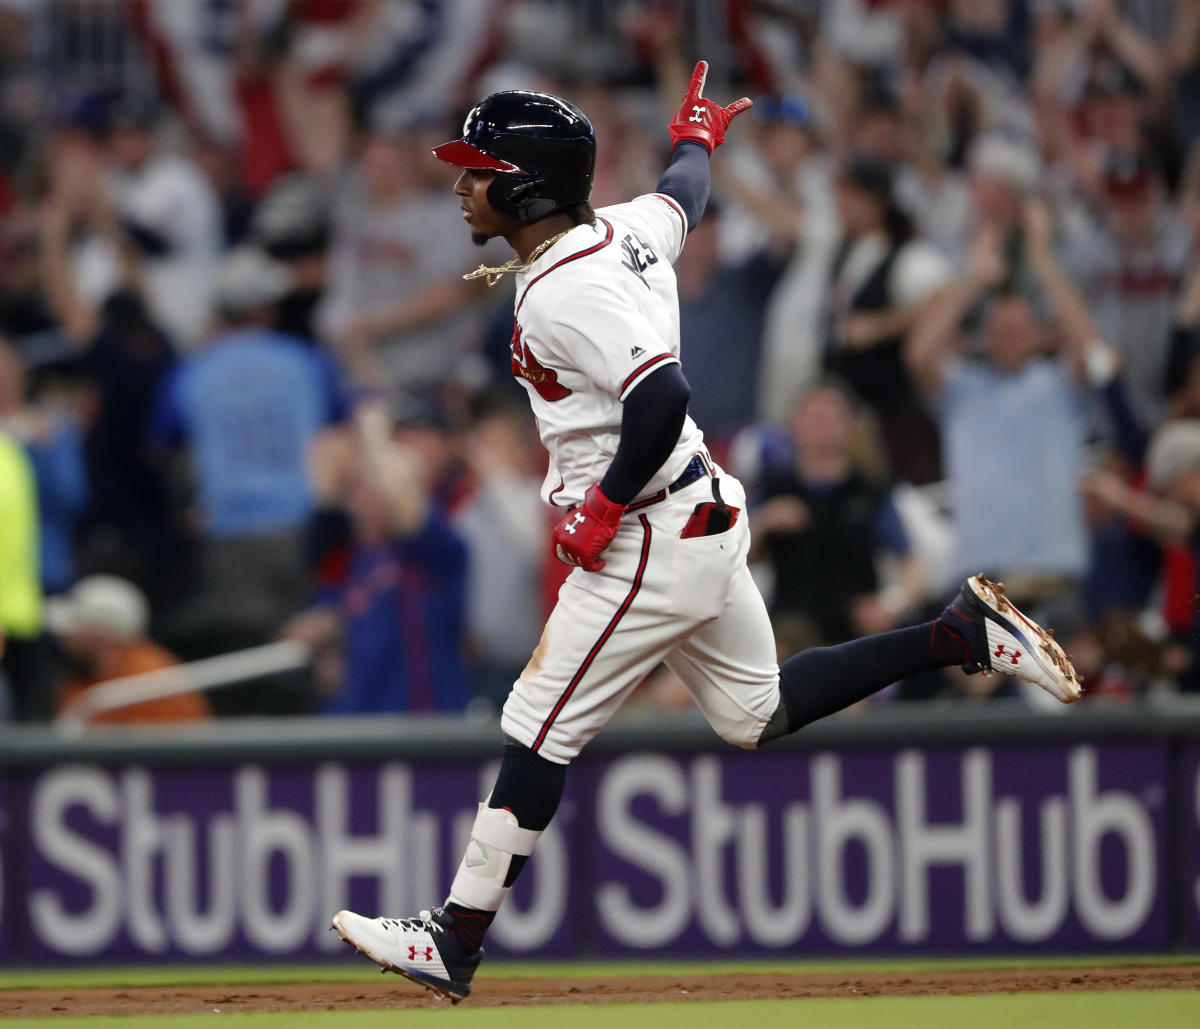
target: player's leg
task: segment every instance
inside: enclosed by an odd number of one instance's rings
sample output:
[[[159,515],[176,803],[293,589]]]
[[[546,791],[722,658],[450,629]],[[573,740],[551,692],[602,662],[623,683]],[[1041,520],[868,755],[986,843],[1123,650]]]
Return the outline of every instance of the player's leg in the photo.
[[[501,725],[508,740],[495,786],[489,798],[480,805],[446,904],[410,919],[367,918],[344,911],[334,917],[334,929],[371,959],[454,1000],[469,994],[483,937],[557,808],[565,780],[566,766],[606,723],[635,686],[694,628],[695,621],[680,620],[664,608],[663,597],[673,577],[673,569],[658,556],[649,519],[642,518],[621,532],[607,552],[605,574],[575,572],[563,586],[539,644],[505,704]]]
[[[761,744],[791,733],[821,718],[850,706],[909,675],[961,663],[957,646],[934,622],[894,630],[832,646],[808,649],[784,660],[779,667],[779,705],[759,740]]]
[[[674,541],[681,578],[699,576],[695,589],[705,578],[720,578],[723,564],[729,587],[716,618],[695,628],[667,660],[720,736],[740,746],[753,747],[789,733],[812,721],[850,705],[907,675],[948,662],[931,648],[930,626],[905,629],[840,646],[803,651],[777,667],[773,634],[766,608],[743,560],[749,545],[748,527],[742,518],[723,534]],[[732,506],[745,508],[744,489],[736,479],[721,475],[721,492]],[[682,503],[673,514],[678,519],[687,519],[691,505]]]
[[[506,897],[540,833],[549,824],[562,792],[566,767],[620,707],[631,691],[720,605],[724,590],[719,575],[708,576],[715,601],[696,596],[699,587],[680,600],[680,540],[674,536],[672,521],[660,510],[644,515],[622,532],[606,554],[606,575],[575,573],[564,584],[535,652],[506,701],[501,723],[508,740],[500,773],[489,800],[480,807],[468,849],[454,881],[445,910],[457,918],[456,935],[465,946],[476,947]],[[689,551],[692,574],[707,567],[698,552]]]
[[[720,617],[696,629],[664,662],[679,678],[718,735],[737,746],[754,749],[780,704],[780,684],[772,627],[763,601],[747,567],[743,566],[735,576]]]
[[[733,744],[750,749],[786,735],[822,717],[849,706],[909,674],[960,661],[936,646],[937,634],[931,622],[830,647],[807,649],[776,666],[774,637],[766,608],[748,570],[743,568],[734,581],[721,617],[697,629],[665,662],[682,681],[716,732]]]
[[[409,918],[368,918],[345,910],[334,916],[333,927],[345,940],[385,969],[395,971],[456,1002],[470,993],[473,976],[483,955],[482,944],[485,934],[540,837],[555,813],[563,790],[567,765],[541,758],[523,745],[508,739],[492,794],[478,807],[468,843],[445,905]]]
[[[511,737],[505,741],[503,758],[492,793],[479,806],[467,846],[443,909],[454,918],[452,931],[460,945],[469,952],[479,951],[486,933],[531,854],[540,835],[550,823],[558,807],[565,783],[567,765],[545,759]]]
[[[682,681],[716,731],[729,742],[748,748],[768,743],[860,701],[904,677],[935,668],[959,665],[987,672],[994,668],[1032,680],[1065,702],[1078,698],[1078,684],[1069,661],[1048,635],[1003,598],[1002,590],[978,577],[971,578],[939,619],[833,646],[806,650],[787,659],[776,670],[771,629],[765,606],[747,570],[736,578],[722,615],[699,628],[668,657],[666,663]]]
[[[1078,677],[1068,658],[1051,636],[1008,601],[1001,587],[975,575],[965,582],[955,600],[933,621],[858,639],[835,646],[810,649],[788,658],[780,666],[780,706],[759,741],[764,744],[851,705],[902,678],[923,671],[959,665],[969,672],[1003,671],[1035,683],[1066,704],[1079,698],[1081,692]]]

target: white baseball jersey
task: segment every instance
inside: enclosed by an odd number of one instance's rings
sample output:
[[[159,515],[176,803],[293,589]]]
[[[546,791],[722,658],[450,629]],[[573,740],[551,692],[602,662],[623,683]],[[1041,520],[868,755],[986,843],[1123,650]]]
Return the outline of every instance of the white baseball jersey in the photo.
[[[512,349],[512,371],[526,387],[551,464],[542,497],[553,506],[568,507],[581,501],[587,488],[604,476],[619,443],[623,401],[643,379],[668,364],[679,363],[680,345],[677,287],[672,265],[680,253],[687,230],[686,219],[677,202],[664,194],[647,194],[625,204],[599,209],[595,226],[578,225],[518,274]],[[676,480],[703,445],[702,433],[688,416],[674,452],[643,491],[648,496]]]
[[[750,541],[742,485],[704,457],[707,474],[671,494],[662,492],[703,448],[703,435],[689,417],[671,456],[625,515],[598,572],[576,568],[564,583],[541,640],[505,703],[501,721],[504,733],[550,761],[568,763],[609,719],[642,679],[663,662],[675,672],[716,730],[727,740],[752,748],[778,705],[778,675],[770,620],[745,563]],[[581,501],[587,488],[604,476],[619,443],[623,401],[642,380],[663,366],[680,361],[677,288],[672,265],[682,247],[687,228],[684,215],[672,197],[654,193],[598,212],[596,225],[575,227],[518,276],[511,367],[527,388],[543,442],[553,459],[542,496],[560,508]],[[722,497],[742,515],[725,533],[685,538],[682,531],[697,504],[715,500],[713,477],[720,477]]]

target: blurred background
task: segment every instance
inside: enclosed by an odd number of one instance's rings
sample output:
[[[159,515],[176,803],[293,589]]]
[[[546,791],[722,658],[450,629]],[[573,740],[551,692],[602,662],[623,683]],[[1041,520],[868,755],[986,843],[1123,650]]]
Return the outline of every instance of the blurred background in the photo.
[[[509,364],[512,283],[491,290],[460,277],[478,262],[507,257],[502,241],[476,251],[458,221],[452,171],[429,156],[476,98],[495,89],[536,86],[572,97],[593,119],[599,142],[596,207],[652,190],[669,155],[666,127],[696,56],[710,60],[709,95],[757,100],[715,157],[713,203],[678,264],[684,355],[696,417],[719,461],[750,486],[757,570],[784,653],[878,631],[935,612],[962,574],[984,571],[1056,630],[1085,677],[1085,704],[1197,688],[1196,527],[1200,514],[1200,5],[1190,0],[871,0],[683,3],[592,0],[5,0],[0,5],[0,624],[5,638],[0,718],[44,722],[99,682],[184,664],[178,679],[222,688],[94,714],[103,721],[156,721],[230,716],[496,710],[534,645],[561,578],[537,492],[546,462]],[[1023,697],[1014,683],[948,673],[901,683],[879,700]],[[637,703],[689,709],[666,674],[649,681]],[[246,650],[246,659],[195,674],[191,662]]]
[[[696,58],[710,61],[707,96],[756,100],[713,159],[714,197],[677,264],[684,364],[710,449],[749,488],[755,573],[768,599],[781,656],[936,614],[963,575],[983,571],[1059,636],[1084,678],[1085,698],[1067,718],[1036,717],[1049,699],[1000,676],[931,675],[898,683],[855,712],[747,765],[717,745],[678,683],[660,669],[574,771],[567,800],[494,936],[501,952],[550,954],[848,947],[962,949],[1200,946],[1200,807],[1200,719],[1185,695],[1200,688],[1196,595],[1200,502],[1200,1],[1154,0],[0,0],[0,631],[0,887],[0,960],[325,954],[328,914],[342,906],[402,915],[441,898],[497,748],[496,712],[532,650],[562,578],[538,493],[547,462],[510,364],[513,286],[463,281],[464,271],[508,257],[503,241],[473,248],[433,145],[456,136],[470,104],[492,90],[535,87],[569,96],[591,117],[598,137],[596,207],[652,191],[669,156],[667,129]]]

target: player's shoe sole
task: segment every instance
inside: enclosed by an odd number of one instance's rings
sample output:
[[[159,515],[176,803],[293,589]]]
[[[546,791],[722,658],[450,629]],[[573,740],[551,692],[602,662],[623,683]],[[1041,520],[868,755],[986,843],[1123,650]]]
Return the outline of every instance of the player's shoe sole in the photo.
[[[989,673],[995,671],[1016,676],[1036,684],[1065,704],[1079,700],[1082,692],[1081,681],[1070,660],[1051,634],[1019,610],[1006,596],[1002,586],[976,574],[966,581],[956,599],[942,615],[943,623],[961,636],[968,646],[970,660],[963,668]]]
[[[440,943],[428,929],[413,928],[396,941],[388,940],[378,929],[387,923],[394,923],[407,928],[432,921],[424,911],[418,919],[369,919],[344,909],[336,914],[330,928],[358,953],[379,965],[382,973],[393,972],[430,991],[439,998],[457,1004],[470,994],[472,977],[479,960],[477,955],[469,965],[463,961],[457,979],[452,977],[451,970],[455,964],[455,955],[449,952],[453,946]],[[425,970],[403,959],[405,948],[410,948],[414,954],[418,952],[429,953],[428,948],[436,949],[442,969],[433,971]],[[388,935],[401,936],[393,930]],[[446,971],[446,976],[440,975],[437,971]]]

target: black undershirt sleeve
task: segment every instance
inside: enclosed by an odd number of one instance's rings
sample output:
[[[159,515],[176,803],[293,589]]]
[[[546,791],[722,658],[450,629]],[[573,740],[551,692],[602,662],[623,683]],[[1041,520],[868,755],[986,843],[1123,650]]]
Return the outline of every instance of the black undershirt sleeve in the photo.
[[[685,421],[690,394],[690,388],[679,364],[671,363],[653,372],[634,388],[624,402],[620,437],[616,453],[600,484],[602,493],[613,503],[627,504],[637,497],[675,450]]]
[[[678,202],[684,213],[690,230],[701,218],[707,205],[711,186],[709,151],[701,143],[684,140],[675,146],[670,164],[661,177],[656,191],[670,196]]]

